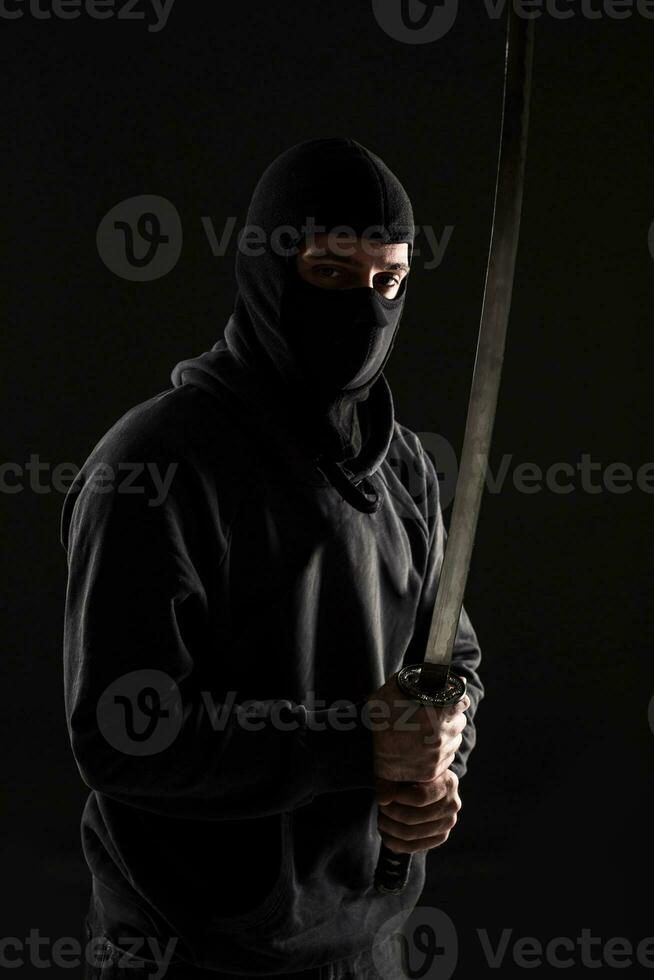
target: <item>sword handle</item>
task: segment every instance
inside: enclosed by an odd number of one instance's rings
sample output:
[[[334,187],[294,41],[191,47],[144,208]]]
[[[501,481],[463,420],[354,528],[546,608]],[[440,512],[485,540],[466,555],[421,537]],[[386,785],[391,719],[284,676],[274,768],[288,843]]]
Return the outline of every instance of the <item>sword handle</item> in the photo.
[[[465,681],[446,667],[426,663],[406,665],[398,674],[396,680],[401,691],[413,700],[424,706],[445,707],[459,702],[463,698],[465,691]],[[409,878],[412,855],[408,853],[397,853],[392,851],[382,843],[374,876],[374,888],[380,894],[400,894],[406,886]]]
[[[375,871],[374,884],[375,891],[380,894],[400,894],[406,886],[409,877],[412,855],[408,853],[395,853],[381,843],[377,866]]]

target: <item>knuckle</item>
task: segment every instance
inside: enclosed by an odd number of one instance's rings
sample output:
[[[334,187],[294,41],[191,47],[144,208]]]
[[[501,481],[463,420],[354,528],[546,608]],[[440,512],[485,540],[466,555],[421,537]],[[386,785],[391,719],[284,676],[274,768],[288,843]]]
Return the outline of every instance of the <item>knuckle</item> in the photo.
[[[429,760],[424,764],[421,782],[427,783],[432,781],[435,777],[437,769],[437,763],[433,760]],[[422,788],[427,792],[426,788]]]
[[[427,785],[420,785],[417,790],[417,795],[421,805],[427,805],[431,799],[431,795],[429,789]]]

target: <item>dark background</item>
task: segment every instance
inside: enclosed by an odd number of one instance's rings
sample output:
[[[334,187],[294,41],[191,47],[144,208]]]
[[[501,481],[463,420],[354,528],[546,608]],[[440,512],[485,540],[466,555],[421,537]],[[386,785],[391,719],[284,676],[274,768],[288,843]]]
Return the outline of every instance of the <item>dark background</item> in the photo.
[[[251,191],[262,169],[286,146],[317,135],[349,134],[379,153],[401,178],[412,198],[417,224],[455,228],[439,269],[414,268],[402,332],[389,369],[398,419],[418,431],[440,433],[459,453],[476,340],[491,219],[502,82],[504,26],[470,3],[445,38],[423,47],[395,42],[380,29],[367,2],[185,3],[178,0],[165,29],[151,34],[142,21],[0,20],[11,71],[7,86],[10,129],[4,156],[7,312],[3,386],[6,459],[24,465],[33,453],[49,464],[82,463],[103,432],[128,408],[169,386],[169,372],[178,359],[206,350],[219,335],[232,307],[234,244],[225,257],[213,257],[200,220],[209,215],[219,229],[230,214],[242,225]],[[486,696],[477,716],[479,741],[462,786],[464,807],[450,843],[430,856],[429,884],[422,900],[452,915],[460,938],[459,971],[487,972],[476,930],[539,938],[577,937],[584,926],[603,939],[651,936],[651,695],[651,492],[589,492],[520,494],[508,478],[501,493],[485,495],[466,603],[483,647]],[[602,465],[623,461],[635,469],[651,460],[650,339],[653,293],[648,231],[652,218],[652,20],[588,20],[579,15],[563,22],[544,16],[537,25],[532,114],[522,233],[492,467],[508,452],[517,463],[578,463],[585,452]],[[85,792],[68,747],[62,700],[61,641],[66,565],[58,534],[61,493],[4,493],[5,628],[2,724],[5,743],[2,936],[78,936],[90,888],[77,833]],[[128,283],[105,268],[96,249],[97,224],[115,203],[139,194],[160,194],[176,204],[185,229],[182,257],[171,273],[155,282]],[[520,975],[508,952],[503,970]],[[16,976],[38,975],[29,965]]]

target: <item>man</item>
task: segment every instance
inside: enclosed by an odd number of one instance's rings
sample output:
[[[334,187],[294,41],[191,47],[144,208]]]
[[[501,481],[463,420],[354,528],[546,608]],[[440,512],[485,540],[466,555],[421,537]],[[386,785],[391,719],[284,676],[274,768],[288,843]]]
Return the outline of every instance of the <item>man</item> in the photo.
[[[291,975],[297,978],[402,977],[394,943],[375,943],[385,921],[414,907],[424,886],[426,853],[446,841],[460,806],[458,785],[474,742],[473,714],[484,691],[476,671],[481,657],[474,629],[462,612],[453,665],[468,683],[462,703],[442,710],[414,706],[411,718],[393,677],[404,664],[422,660],[446,540],[434,467],[414,434],[395,420],[391,392],[383,374],[403,311],[414,240],[412,207],[401,183],[379,158],[351,139],[325,138],[297,145],[272,162],[255,189],[235,264],[239,293],[223,339],[205,354],[176,365],[172,387],[128,412],[93,450],[65,503],[61,533],[70,564],[64,641],[67,714],[74,755],[91,792],[82,819],[83,846],[94,884],[87,931],[100,953],[90,976],[162,976],[181,978]],[[403,894],[379,894],[371,887],[381,839],[396,853],[413,853],[410,877]]]

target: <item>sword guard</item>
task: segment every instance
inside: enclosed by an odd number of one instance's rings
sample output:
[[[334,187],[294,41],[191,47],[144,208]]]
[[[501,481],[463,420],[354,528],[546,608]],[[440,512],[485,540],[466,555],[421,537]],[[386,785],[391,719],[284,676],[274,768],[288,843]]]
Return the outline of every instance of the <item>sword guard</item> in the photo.
[[[459,675],[455,674],[443,665],[435,665],[427,663],[407,665],[400,670],[396,678],[397,685],[405,695],[421,704],[442,707],[453,705],[461,700],[465,692],[465,682]]]

